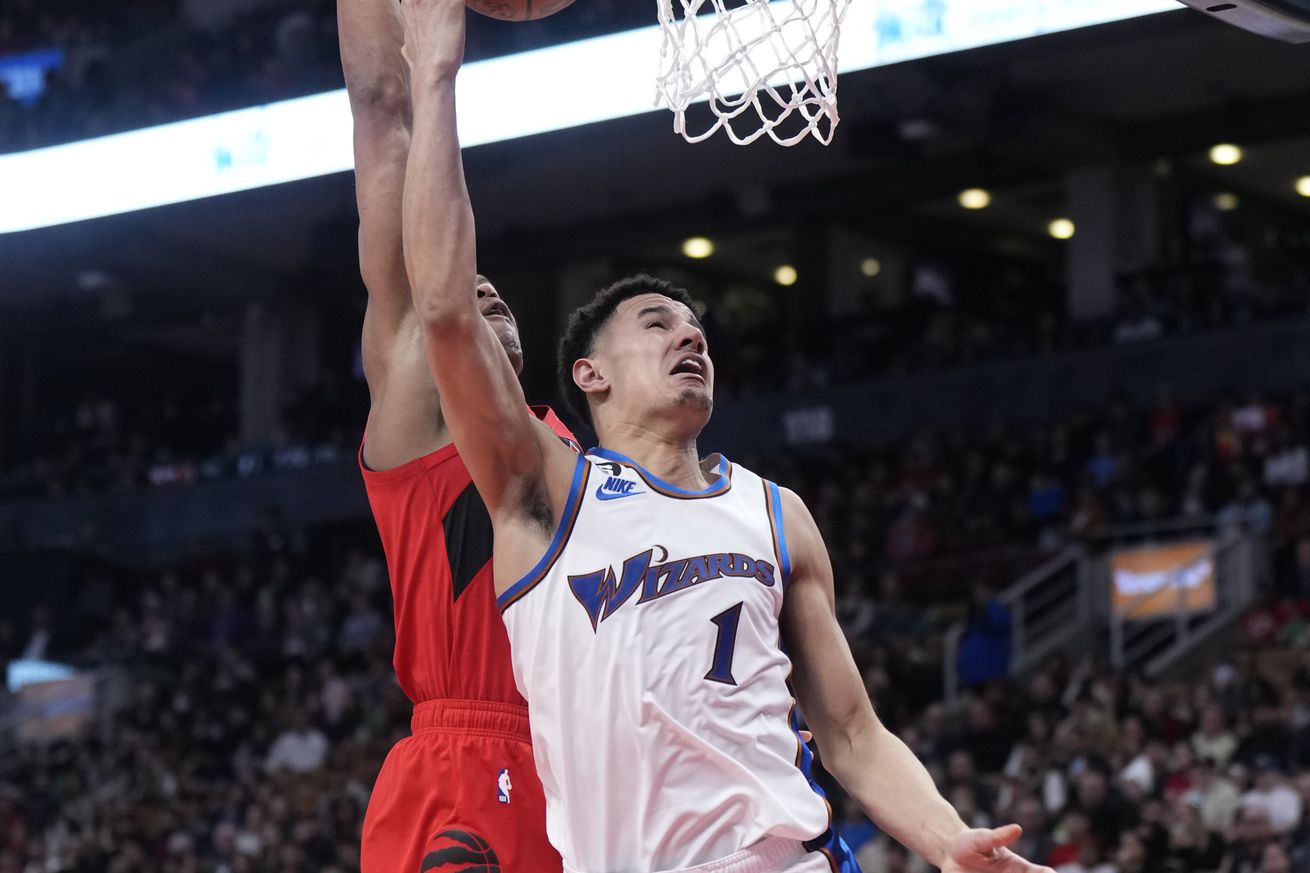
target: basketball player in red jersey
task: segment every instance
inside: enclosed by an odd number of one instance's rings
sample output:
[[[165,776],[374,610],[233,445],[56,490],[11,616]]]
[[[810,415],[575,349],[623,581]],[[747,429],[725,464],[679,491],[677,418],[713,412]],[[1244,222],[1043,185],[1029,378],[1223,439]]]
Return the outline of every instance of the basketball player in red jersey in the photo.
[[[402,55],[403,27],[397,0],[338,0],[340,47],[353,118],[361,269],[369,296],[362,337],[364,368],[371,395],[371,408],[359,462],[387,559],[394,597],[396,640],[394,664],[402,688],[415,704],[411,735],[392,748],[377,779],[364,822],[361,856],[362,873],[405,873],[474,869],[488,873],[549,873],[560,870],[560,859],[546,839],[544,798],[532,759],[526,707],[514,684],[505,629],[493,600],[491,521],[443,422],[440,398],[426,360],[402,253],[402,198],[409,148],[410,103],[407,67]],[[518,331],[511,311],[487,280],[479,275],[476,290],[481,313],[493,327],[516,372],[523,366]],[[540,408],[537,416],[567,441],[573,437],[549,409]]]

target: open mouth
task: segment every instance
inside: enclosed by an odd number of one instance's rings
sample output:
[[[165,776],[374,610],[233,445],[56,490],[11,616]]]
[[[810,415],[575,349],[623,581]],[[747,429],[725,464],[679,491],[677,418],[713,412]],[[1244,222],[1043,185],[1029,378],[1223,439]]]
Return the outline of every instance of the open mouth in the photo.
[[[707,369],[703,360],[697,355],[691,355],[680,359],[670,372],[670,375],[679,376],[691,376],[697,378],[703,383],[707,382],[706,373]]]
[[[482,311],[483,318],[501,317],[507,320],[511,320],[510,311],[506,305],[498,301],[488,304]]]

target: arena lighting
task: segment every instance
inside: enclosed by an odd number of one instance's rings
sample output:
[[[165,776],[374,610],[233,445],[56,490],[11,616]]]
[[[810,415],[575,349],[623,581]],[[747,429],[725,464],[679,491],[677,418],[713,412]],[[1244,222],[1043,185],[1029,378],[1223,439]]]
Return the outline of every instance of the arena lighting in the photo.
[[[715,250],[715,246],[711,240],[705,237],[699,236],[686,239],[683,243],[682,252],[686,257],[694,259],[703,259],[712,256]]]
[[[1310,175],[1298,178],[1295,184],[1295,190],[1300,196],[1310,198]]]
[[[22,231],[166,205],[351,170],[351,118],[343,90],[110,136],[0,157],[0,233]],[[459,78],[460,137],[469,147],[654,111],[654,79],[660,44],[660,28],[653,26],[468,64]],[[1184,8],[1169,0],[940,0],[931,7],[891,0],[854,0],[846,18],[840,56],[843,73]]]
[[[1226,212],[1236,210],[1240,205],[1240,198],[1236,195],[1230,192],[1220,192],[1215,195],[1213,199],[1213,205],[1217,210]]]
[[[1067,218],[1058,218],[1051,221],[1048,225],[1048,233],[1054,238],[1060,240],[1067,240],[1072,238],[1075,234],[1076,228],[1074,222]]]
[[[860,270],[862,275],[868,278],[873,278],[880,274],[882,267],[881,263],[877,258],[869,257],[862,260]]]
[[[961,191],[958,197],[958,202],[963,208],[971,210],[980,210],[985,208],[991,204],[991,195],[986,190],[979,188],[970,188]]]
[[[798,274],[795,268],[790,265],[784,264],[776,268],[773,275],[775,282],[780,285],[787,287],[795,285],[798,280]]]
[[[1241,148],[1235,145],[1227,143],[1213,145],[1209,152],[1209,158],[1213,164],[1224,166],[1237,165],[1243,158],[1243,152]]]

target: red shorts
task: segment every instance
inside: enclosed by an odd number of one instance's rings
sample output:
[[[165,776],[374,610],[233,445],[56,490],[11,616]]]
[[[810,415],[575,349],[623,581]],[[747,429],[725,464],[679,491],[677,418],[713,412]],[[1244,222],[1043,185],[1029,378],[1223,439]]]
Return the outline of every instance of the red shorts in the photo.
[[[413,735],[397,743],[388,754],[376,781],[364,820],[361,853],[361,873],[446,873],[476,869],[480,873],[559,873],[562,861],[545,836],[545,798],[533,763],[526,708],[517,705],[465,700],[435,700],[416,705],[412,721]]]

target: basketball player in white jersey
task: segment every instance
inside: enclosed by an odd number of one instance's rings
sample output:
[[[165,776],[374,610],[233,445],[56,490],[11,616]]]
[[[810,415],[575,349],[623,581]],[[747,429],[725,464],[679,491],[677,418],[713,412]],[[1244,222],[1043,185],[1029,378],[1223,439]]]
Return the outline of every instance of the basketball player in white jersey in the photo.
[[[414,103],[413,136],[405,188],[404,241],[414,299],[451,433],[489,510],[495,530],[495,585],[509,635],[516,682],[528,701],[534,752],[547,799],[547,832],[572,873],[853,873],[856,865],[830,828],[830,809],[806,778],[810,755],[796,734],[796,702],[804,712],[827,768],[875,822],[944,871],[1046,872],[1004,848],[1021,835],[1018,826],[970,830],[937,791],[921,763],[875,716],[834,614],[832,572],[819,532],[801,499],[720,457],[700,462],[695,443],[713,408],[714,369],[703,331],[685,293],[648,276],[619,282],[574,315],[560,352],[572,393],[583,400],[603,447],[579,458],[527,412],[519,382],[469,288],[476,274],[474,226],[457,139],[454,82],[463,56],[464,0],[404,0]]]

